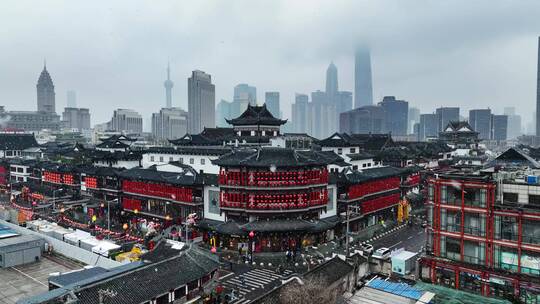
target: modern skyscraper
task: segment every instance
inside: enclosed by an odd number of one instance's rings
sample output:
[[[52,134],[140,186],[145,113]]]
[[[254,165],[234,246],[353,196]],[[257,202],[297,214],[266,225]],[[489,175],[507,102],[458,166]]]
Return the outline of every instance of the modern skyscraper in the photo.
[[[160,140],[171,139],[175,139],[179,138],[187,133],[187,125],[188,115],[185,111],[180,108],[162,108],[159,113],[152,113],[152,134],[155,138]]]
[[[537,67],[537,88],[536,107],[536,136],[540,136],[540,85],[540,36],[538,39],[538,46]]]
[[[408,119],[408,102],[406,101],[396,99],[395,96],[385,96],[379,104],[385,111],[385,123],[384,132],[390,132],[392,135],[403,136],[407,135]]]
[[[164,81],[165,92],[166,96],[166,106],[167,108],[171,108],[172,106],[172,89],[174,85],[174,84],[170,79],[170,67],[168,63],[167,70],[167,80]]]
[[[492,135],[491,139],[499,141],[502,140],[506,140],[507,138],[508,116],[504,115],[492,115]]]
[[[281,118],[280,107],[280,93],[278,92],[266,92],[265,95],[265,101],[267,109],[271,112],[273,116],[277,118]]]
[[[338,91],[336,99],[335,103],[337,116],[339,120],[339,115],[344,112],[352,110],[353,103],[352,96],[352,92],[348,91]]]
[[[373,105],[373,99],[372,78],[370,52],[369,49],[364,47],[361,47],[356,50],[355,57],[355,97],[354,104],[356,108],[367,105]]]
[[[72,108],[76,108],[77,106],[76,96],[76,92],[72,90],[68,90],[66,95],[67,97],[67,107]]]
[[[413,107],[409,107],[408,120],[409,120],[408,131],[409,132],[413,132],[411,133],[416,134],[414,130],[414,125],[418,123],[419,123],[420,117],[420,110],[417,108]]]
[[[40,75],[36,86],[37,90],[37,108],[39,112],[55,113],[55,96],[54,85],[49,73],[46,68],[45,64],[44,67]]]
[[[321,139],[329,136],[337,130],[337,121],[336,108],[334,103],[330,102],[326,92],[318,91],[311,93],[312,102],[308,106],[308,122],[310,131],[309,135]]]
[[[479,140],[487,140],[491,139],[491,132],[492,128],[491,121],[492,123],[491,113],[491,109],[475,109],[469,111],[469,123],[474,130],[479,133]]]
[[[141,134],[143,129],[143,120],[141,115],[137,112],[133,110],[129,109],[118,109],[114,111],[113,116],[111,120],[108,124],[108,129],[113,130],[119,132],[132,133]]]
[[[507,138],[510,139],[514,139],[522,135],[523,134],[522,129],[522,123],[521,116],[516,114],[515,109],[515,107],[505,107],[504,110],[504,114],[508,116],[508,121]]]
[[[309,127],[310,125],[309,121],[308,108],[308,103],[309,99],[308,95],[296,93],[295,102],[292,106],[292,114],[293,132],[298,133],[310,133]]]
[[[206,127],[215,127],[215,86],[211,82],[211,76],[203,71],[195,70],[192,75],[188,80],[188,133],[193,134],[198,134]]]
[[[64,127],[71,129],[76,129],[80,132],[83,132],[85,130],[90,130],[90,113],[88,108],[80,108],[66,107],[62,115],[62,122]]]
[[[354,133],[359,134],[369,134],[367,133],[380,134],[385,133],[384,130],[386,116],[383,108],[379,106],[371,105],[369,106],[365,106],[348,111],[340,114],[339,131],[352,134]]]
[[[337,95],[338,91],[338,81],[337,68],[332,61],[331,63],[328,67],[326,73],[326,93],[329,98],[332,98]]]
[[[441,107],[436,109],[436,113],[438,117],[438,132],[442,132],[446,126],[447,126],[450,121],[459,121],[460,119],[460,108],[458,107]]]
[[[248,85],[249,84],[238,84],[234,89],[234,102],[235,100],[244,99],[248,98],[247,99],[252,106],[257,105],[257,98],[256,87]],[[245,110],[243,108],[242,112]]]
[[[420,121],[418,127],[418,141],[425,141],[430,138],[434,138],[438,137],[438,118],[437,114],[420,114]]]
[[[221,99],[221,101],[217,104],[216,109],[216,125],[219,127],[229,127],[231,126],[227,123],[226,119],[232,119],[238,117],[233,115],[233,103],[227,101],[223,99]]]

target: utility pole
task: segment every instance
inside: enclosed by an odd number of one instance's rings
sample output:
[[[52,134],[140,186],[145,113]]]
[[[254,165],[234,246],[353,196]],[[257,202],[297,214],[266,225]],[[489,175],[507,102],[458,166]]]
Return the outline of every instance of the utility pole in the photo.
[[[348,258],[350,249],[349,248],[349,237],[350,219],[350,210],[348,202],[347,201],[346,208],[346,258]]]

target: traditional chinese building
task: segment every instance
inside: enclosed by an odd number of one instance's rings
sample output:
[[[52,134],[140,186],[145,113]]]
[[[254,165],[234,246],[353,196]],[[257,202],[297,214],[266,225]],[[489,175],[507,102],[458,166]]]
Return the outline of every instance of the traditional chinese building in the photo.
[[[239,244],[251,242],[253,251],[283,251],[288,248],[325,241],[328,236],[326,232],[339,223],[336,214],[336,203],[337,191],[336,186],[329,183],[329,174],[327,165],[343,161],[334,154],[320,151],[305,151],[283,148],[247,148],[234,150],[213,162],[220,166],[218,199],[211,200],[208,209],[205,205],[205,219],[200,223],[200,227],[209,231],[217,232],[221,241],[235,249]],[[253,239],[248,241],[248,233]]]

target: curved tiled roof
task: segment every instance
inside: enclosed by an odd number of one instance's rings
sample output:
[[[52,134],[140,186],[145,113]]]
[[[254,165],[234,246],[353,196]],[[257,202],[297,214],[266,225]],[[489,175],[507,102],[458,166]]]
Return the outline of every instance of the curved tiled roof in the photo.
[[[279,167],[293,167],[316,166],[325,166],[329,164],[340,164],[344,162],[343,159],[332,152],[325,152],[309,150],[297,150],[288,148],[262,147],[256,148],[246,148],[233,150],[232,152],[224,155],[218,159],[213,161],[214,164],[226,167],[244,166],[255,167],[268,167],[272,166]]]
[[[235,126],[238,125],[273,125],[277,126],[285,124],[287,120],[282,120],[277,118],[273,116],[267,108],[265,103],[261,106],[256,106],[248,105],[248,108],[238,117],[234,119],[225,119],[228,123]]]

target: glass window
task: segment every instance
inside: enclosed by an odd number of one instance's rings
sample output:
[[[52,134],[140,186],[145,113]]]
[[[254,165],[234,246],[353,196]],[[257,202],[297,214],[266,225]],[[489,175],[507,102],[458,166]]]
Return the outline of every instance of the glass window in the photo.
[[[464,262],[475,264],[484,264],[485,256],[485,245],[486,244],[477,242],[469,241],[464,241],[464,256],[463,258]]]
[[[465,188],[464,191],[464,204],[465,206],[474,207],[485,207],[486,195],[486,191],[485,189],[473,188]]]
[[[453,260],[459,261],[461,256],[461,245],[460,240],[447,237],[444,239],[446,240],[445,245],[445,251],[442,251],[442,247],[441,250],[441,255]]]
[[[342,148],[338,148],[338,150],[337,154],[340,155],[342,154]]]
[[[190,158],[190,164],[194,164],[194,158]]]
[[[518,225],[516,217],[506,216],[495,216],[495,238],[497,239],[504,240],[517,241],[518,235]]]
[[[200,163],[202,165],[206,164],[205,163],[205,159],[203,158],[201,158]]]
[[[522,241],[523,243],[534,244],[540,244],[540,221],[536,221],[528,219],[523,219],[522,224]]]
[[[521,273],[531,274],[536,276],[540,275],[540,253],[533,252],[527,251],[522,251],[521,256]]]
[[[428,197],[429,201],[433,201],[434,199],[434,186],[433,184],[429,184],[428,187]]]
[[[160,162],[163,162],[164,160],[163,156],[160,156],[159,159]]]
[[[486,219],[484,214],[470,213],[465,213],[464,220],[464,233],[467,234],[478,236],[485,236],[485,231]]]
[[[461,213],[460,211],[456,211],[446,210],[446,225],[442,228],[446,227],[445,231],[454,232],[461,232]],[[442,215],[444,213],[441,213],[441,217]]]
[[[171,157],[173,156],[169,157],[169,162],[173,162],[173,157]]]
[[[535,195],[529,194],[529,201],[528,199],[529,204],[534,205],[540,207],[540,195]]]
[[[461,196],[462,192],[460,187],[452,186],[443,186],[443,194],[442,192],[443,203],[454,205],[461,205]],[[444,196],[446,193],[446,198],[444,201]]]
[[[350,148],[350,153],[356,153],[356,149],[354,148]]]
[[[220,214],[219,204],[219,200],[220,192],[218,191],[214,191],[210,190],[209,193],[209,213],[218,214]]]
[[[154,156],[150,156],[150,161],[153,162],[155,161],[155,157]]]
[[[516,193],[512,193],[504,192],[503,195],[503,202],[510,202],[514,203],[518,202],[518,194]]]

